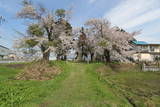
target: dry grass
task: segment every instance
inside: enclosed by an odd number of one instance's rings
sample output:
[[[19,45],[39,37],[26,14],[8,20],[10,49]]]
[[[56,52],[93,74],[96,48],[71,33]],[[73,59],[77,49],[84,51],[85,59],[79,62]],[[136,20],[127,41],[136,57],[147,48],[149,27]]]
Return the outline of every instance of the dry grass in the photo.
[[[138,65],[130,63],[121,63],[117,64],[110,64],[110,68],[111,67],[113,71],[120,72],[136,72],[141,71],[140,66],[141,65]]]
[[[140,66],[139,66],[135,64],[118,63],[116,64],[112,63],[114,64],[110,63],[112,64],[103,65],[99,66],[96,70],[96,72],[100,73],[102,77],[103,76],[107,76],[119,73],[126,72],[140,72],[141,71]]]
[[[53,79],[53,78],[61,73],[61,70],[56,66],[50,66],[49,64],[40,62],[39,63],[35,63],[27,66],[24,68],[24,72],[21,73],[17,75],[16,79],[21,80],[36,80],[40,81],[49,80]]]
[[[110,66],[102,65],[103,66],[99,66],[96,70],[96,73],[97,71],[100,75],[101,76],[108,76],[116,73],[114,72],[113,72],[112,68]]]

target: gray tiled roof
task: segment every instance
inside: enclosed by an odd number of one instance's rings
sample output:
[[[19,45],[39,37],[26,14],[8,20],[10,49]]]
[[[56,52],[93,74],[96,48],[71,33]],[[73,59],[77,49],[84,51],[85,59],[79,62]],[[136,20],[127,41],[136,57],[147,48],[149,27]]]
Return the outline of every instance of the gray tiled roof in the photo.
[[[9,50],[10,49],[1,45],[0,46],[0,55],[5,56],[6,55],[8,55],[12,52]]]

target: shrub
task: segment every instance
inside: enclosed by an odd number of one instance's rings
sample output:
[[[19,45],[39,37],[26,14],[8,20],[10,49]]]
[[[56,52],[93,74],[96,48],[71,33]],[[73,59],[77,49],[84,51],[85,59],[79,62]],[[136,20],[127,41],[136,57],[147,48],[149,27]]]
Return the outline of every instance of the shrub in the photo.
[[[53,79],[55,76],[60,74],[61,72],[61,70],[56,66],[50,66],[49,64],[41,62],[33,64],[32,64],[26,67],[25,66],[24,72],[23,72],[19,74],[18,75],[16,78],[16,79],[21,80],[37,80],[41,81]]]

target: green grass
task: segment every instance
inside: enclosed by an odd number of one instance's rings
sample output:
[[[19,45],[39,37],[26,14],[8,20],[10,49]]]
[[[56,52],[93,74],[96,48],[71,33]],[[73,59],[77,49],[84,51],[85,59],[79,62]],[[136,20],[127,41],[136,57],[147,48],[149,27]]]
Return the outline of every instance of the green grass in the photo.
[[[119,107],[123,107],[129,105],[129,104],[127,101],[113,93],[107,86],[98,80],[97,76],[94,71],[94,65],[80,64],[70,63],[71,69],[70,74],[61,84],[60,88],[56,90],[53,92],[51,97],[46,98],[46,99],[42,105],[47,105],[47,107],[111,107],[117,105],[119,105]]]
[[[68,72],[67,69],[68,69],[66,64],[63,62],[57,62],[53,64],[55,64],[59,66],[64,69],[64,73],[62,74],[58,77],[53,80],[43,82],[37,81],[29,81],[15,80],[15,76],[19,73],[22,72],[22,69],[17,69],[5,67],[5,65],[0,66],[0,107],[14,107],[18,106],[23,107],[23,105],[25,105],[29,103],[29,105],[31,104],[31,106],[32,107],[34,107],[32,104],[37,104],[37,105],[42,102],[44,98],[49,96],[52,91],[59,87],[59,85],[58,83],[63,80],[66,76]]]
[[[117,86],[119,92],[121,92],[130,100],[132,104],[137,106],[144,107],[148,106],[151,107],[159,107],[160,105],[160,84],[159,86],[160,80],[160,74],[148,72],[146,73],[133,73],[127,72],[129,73],[122,73],[117,75],[113,75],[109,77],[105,77],[108,79],[105,79],[109,81],[113,84]]]
[[[0,107],[131,107],[135,105],[138,107],[159,107],[160,97],[160,84],[159,86],[160,78],[160,73],[148,73],[136,72],[136,70],[139,71],[136,67],[133,71],[129,72],[125,69],[112,69],[113,65],[107,66],[101,63],[86,64],[82,63],[63,62],[59,62],[51,62],[51,66],[55,65],[60,67],[63,72],[58,76],[52,80],[44,81],[30,81],[14,80],[17,74],[23,71],[21,67],[16,68],[12,67],[8,67],[6,64],[0,65]]]
[[[133,106],[140,107],[160,107],[160,73],[154,72],[137,72],[138,70],[136,67],[131,69],[130,68],[123,70],[116,72],[118,71],[114,71],[108,72],[107,70],[102,72],[100,77],[111,87],[117,91],[117,93],[121,93]],[[137,70],[137,71],[135,70],[136,68]]]

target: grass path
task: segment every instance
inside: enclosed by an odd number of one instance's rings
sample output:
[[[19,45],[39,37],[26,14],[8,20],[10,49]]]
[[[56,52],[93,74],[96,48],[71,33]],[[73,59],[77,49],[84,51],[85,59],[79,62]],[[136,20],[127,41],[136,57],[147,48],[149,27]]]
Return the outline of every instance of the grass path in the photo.
[[[114,92],[100,81],[98,79],[97,75],[94,74],[94,67],[91,65],[83,64],[79,64],[74,63],[70,64],[70,66],[71,70],[69,76],[64,79],[60,84],[61,84],[61,87],[53,92],[51,96],[44,101],[43,104],[40,105],[43,107],[117,107],[115,106],[122,107],[120,106],[125,107],[123,106],[129,107],[129,105],[127,101],[121,100],[120,96],[114,94]]]

